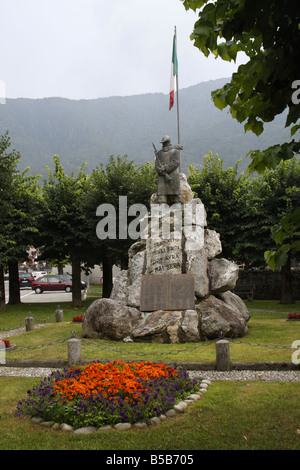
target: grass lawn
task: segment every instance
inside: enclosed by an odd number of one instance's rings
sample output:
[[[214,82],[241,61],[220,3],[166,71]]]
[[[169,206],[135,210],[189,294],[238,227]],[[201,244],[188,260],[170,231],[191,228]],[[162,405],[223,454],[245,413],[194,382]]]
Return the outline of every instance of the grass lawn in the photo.
[[[150,450],[154,451],[167,450],[293,450],[300,449],[300,435],[297,431],[300,421],[299,392],[300,388],[298,383],[232,382],[213,382],[199,401],[191,405],[184,414],[168,420],[157,426],[141,430],[132,430],[124,432],[113,430],[96,432],[86,436],[43,428],[24,417],[20,418],[14,415],[16,405],[18,400],[26,395],[27,390],[38,383],[40,379],[9,377],[0,377],[1,390],[0,401],[0,450]]]
[[[14,377],[0,377],[0,450],[153,450],[300,450],[300,412],[299,401],[300,383],[232,382],[213,382],[199,401],[191,405],[185,413],[156,426],[144,430],[116,431],[101,431],[85,436],[42,428],[24,417],[20,418],[14,415],[18,400],[26,396],[26,392],[42,380],[38,378]],[[76,330],[77,336],[81,337],[81,324],[71,324],[73,316],[82,314],[94,298],[90,296],[82,309],[72,309],[70,304],[61,305],[64,311],[64,323],[55,323],[54,314],[57,304],[24,304],[17,306],[7,306],[6,312],[0,312],[0,329],[15,327],[23,322],[29,311],[37,319],[46,319],[53,324],[30,332],[26,332],[10,338],[11,343],[26,349],[8,352],[8,359],[67,359],[67,341],[27,350],[28,346],[38,346],[59,339],[69,339],[72,330]],[[252,313],[249,323],[249,334],[236,343],[230,343],[231,361],[290,361],[293,350],[251,345],[246,343],[258,343],[262,345],[291,345],[293,341],[300,340],[300,322],[288,322],[285,315],[274,311],[287,312],[300,311],[300,302],[291,306],[282,306],[277,302],[249,303],[248,308],[261,311]],[[91,340],[96,346],[82,341],[82,359],[132,360],[187,361],[215,361],[215,345],[183,344],[158,344],[121,343],[99,340]]]
[[[73,317],[85,312],[88,305],[96,298],[91,296],[85,303],[84,307],[80,309],[73,309],[69,303],[60,305],[64,312],[64,322],[56,323],[54,314],[57,304],[23,304],[16,306],[7,306],[6,312],[0,312],[0,328],[13,328],[21,323],[24,327],[24,322],[29,311],[36,319],[34,324],[41,323],[40,319],[46,319],[51,325],[11,337],[9,342],[21,348],[7,353],[7,359],[67,359],[67,341],[74,329],[78,338],[82,338],[82,324],[71,323]],[[246,362],[291,361],[291,354],[295,351],[290,347],[295,340],[300,340],[300,322],[287,321],[287,313],[300,309],[300,301],[290,306],[284,306],[286,314],[276,313],[282,306],[276,301],[261,301],[248,303],[248,309],[263,309],[259,312],[253,311],[248,324],[249,331],[246,337],[231,342],[230,347],[231,362]],[[173,344],[124,343],[105,340],[84,340],[82,342],[82,359],[95,360],[133,360],[137,359],[154,361],[177,362],[215,362],[215,346],[214,342],[198,343]],[[274,314],[268,311],[273,310]]]

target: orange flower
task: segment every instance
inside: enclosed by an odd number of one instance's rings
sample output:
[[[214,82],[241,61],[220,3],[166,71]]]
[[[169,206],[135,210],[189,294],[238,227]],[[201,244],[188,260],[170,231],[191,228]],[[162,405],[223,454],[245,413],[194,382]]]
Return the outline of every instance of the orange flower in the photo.
[[[115,397],[121,394],[127,397],[126,401],[129,400],[128,396],[137,399],[140,393],[148,390],[145,385],[149,380],[160,377],[166,377],[178,375],[175,369],[165,366],[163,363],[159,364],[141,362],[125,363],[121,361],[116,361],[106,364],[92,363],[82,369],[72,367],[71,370],[82,371],[77,377],[70,379],[65,379],[54,383],[54,392],[62,399],[71,399],[76,396],[82,396],[87,399],[91,394],[95,395],[99,394],[106,398],[109,396]]]

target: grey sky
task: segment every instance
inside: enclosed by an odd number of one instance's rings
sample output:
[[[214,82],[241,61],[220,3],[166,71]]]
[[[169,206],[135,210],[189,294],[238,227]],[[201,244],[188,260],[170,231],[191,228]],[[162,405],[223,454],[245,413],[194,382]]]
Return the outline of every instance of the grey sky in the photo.
[[[88,99],[112,96],[124,96],[156,92],[169,93],[173,33],[175,24],[177,28],[179,74],[179,87],[184,88],[208,80],[230,76],[238,65],[213,58],[205,58],[189,38],[198,15],[191,11],[186,12],[181,0],[0,0],[0,15],[1,19],[0,36],[0,81],[5,83],[7,98],[39,98],[56,96],[74,99]]]

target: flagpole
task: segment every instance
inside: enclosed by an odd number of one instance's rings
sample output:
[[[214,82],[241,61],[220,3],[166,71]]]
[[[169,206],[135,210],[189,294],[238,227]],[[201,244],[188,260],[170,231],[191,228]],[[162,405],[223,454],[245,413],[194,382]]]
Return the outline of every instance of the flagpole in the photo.
[[[179,94],[178,77],[178,73],[177,71],[176,78],[176,84],[177,104],[177,126],[178,138],[178,142],[179,146],[181,144],[180,125],[179,103]],[[175,38],[176,50],[176,55],[177,53],[177,36],[176,25],[174,31]],[[182,172],[181,157],[181,150],[179,150],[180,158],[179,169],[180,173]]]

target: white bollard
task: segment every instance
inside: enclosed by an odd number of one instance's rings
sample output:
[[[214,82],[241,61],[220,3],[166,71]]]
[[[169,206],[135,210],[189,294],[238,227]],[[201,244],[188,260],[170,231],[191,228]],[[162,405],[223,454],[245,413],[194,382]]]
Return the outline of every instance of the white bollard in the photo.
[[[217,370],[220,371],[229,371],[231,367],[230,366],[230,359],[229,342],[226,340],[220,340],[216,342],[216,358]]]
[[[63,310],[59,308],[59,305],[58,308],[55,313],[56,315],[56,322],[63,322]]]
[[[76,364],[80,364],[81,360],[81,340],[74,337],[69,340],[68,341],[68,362],[69,366]]]
[[[25,320],[25,327],[26,331],[29,331],[34,330],[34,318],[30,316],[28,316]]]

